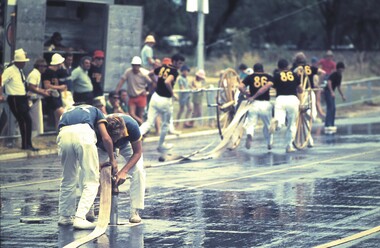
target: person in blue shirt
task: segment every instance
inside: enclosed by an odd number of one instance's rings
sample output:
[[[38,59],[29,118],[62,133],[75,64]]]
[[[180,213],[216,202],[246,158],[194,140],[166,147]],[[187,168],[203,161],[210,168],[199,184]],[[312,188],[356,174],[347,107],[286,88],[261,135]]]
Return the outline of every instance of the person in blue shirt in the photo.
[[[130,192],[131,205],[130,210],[130,217],[129,221],[132,223],[139,223],[141,220],[138,211],[144,209],[145,183],[146,174],[144,170],[142,148],[142,136],[137,122],[131,116],[124,114],[116,113],[114,114],[107,115],[107,130],[113,142],[114,148],[118,150],[120,154],[126,162],[120,170],[112,172],[115,176],[115,182],[117,185],[120,180],[125,180],[128,176],[131,177]],[[99,139],[98,146],[99,161],[104,163],[107,159],[107,154],[104,148],[103,142]]]
[[[63,176],[60,188],[59,201],[59,216],[58,225],[72,225],[76,229],[94,229],[96,225],[86,220],[86,215],[89,211],[96,197],[98,191],[100,174],[99,171],[99,165],[98,150],[96,146],[97,140],[97,133],[109,158],[113,168],[117,170],[117,164],[113,152],[113,143],[111,138],[107,131],[107,121],[103,113],[95,107],[88,105],[79,105],[71,108],[62,114],[61,118],[58,124],[58,132],[57,143],[63,169]],[[79,169],[80,167],[82,192],[76,212],[75,213],[76,199],[76,189]]]

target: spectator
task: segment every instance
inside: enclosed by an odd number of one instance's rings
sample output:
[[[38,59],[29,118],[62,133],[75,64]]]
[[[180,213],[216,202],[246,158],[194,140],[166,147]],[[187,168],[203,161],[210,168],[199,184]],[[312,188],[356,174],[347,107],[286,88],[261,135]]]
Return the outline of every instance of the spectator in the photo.
[[[203,90],[205,86],[205,81],[206,75],[204,70],[198,70],[195,75],[195,79],[192,81],[191,86],[193,91],[195,91],[192,96],[193,108],[194,108],[192,117],[194,118],[198,118],[202,117],[203,98],[204,98]],[[194,121],[190,121],[190,123],[185,127],[193,127],[194,125]]]
[[[116,93],[120,90],[126,81],[127,86],[128,98],[129,96],[128,104],[129,114],[141,125],[143,122],[144,111],[147,104],[147,90],[148,85],[153,81],[147,75],[149,72],[145,70],[147,69],[141,68],[141,58],[137,56],[132,57],[131,65],[132,67],[127,69],[124,73],[118,84],[116,88]]]
[[[150,70],[153,68],[154,68],[154,64],[155,62],[154,57],[153,46],[154,46],[156,42],[154,36],[150,35],[148,35],[145,40],[145,44],[142,49],[140,54],[142,61],[142,66],[147,69]]]
[[[90,105],[93,104],[93,86],[91,80],[91,79],[88,74],[88,70],[90,69],[91,65],[91,57],[87,56],[83,56],[80,61],[80,65],[72,71],[72,75],[71,78],[73,82],[74,94],[74,100],[77,104],[81,103],[85,103]]]
[[[129,113],[128,104],[128,95],[127,90],[123,89],[120,89],[118,93],[120,98],[120,105],[124,113],[128,114]]]
[[[105,150],[112,165],[113,170],[117,172],[117,163],[114,157],[112,140],[108,133],[106,128],[107,122],[103,113],[98,109],[89,105],[79,105],[67,111],[63,114],[58,126],[59,130],[57,141],[63,169],[59,198],[59,216],[58,224],[63,226],[72,225],[76,229],[94,229],[96,225],[86,220],[86,215],[89,211],[94,201],[98,191],[99,185],[99,164],[98,151],[96,146],[97,140],[102,141]],[[75,212],[76,192],[76,187],[78,179],[78,167],[80,167],[83,180],[79,183],[84,187],[76,210]],[[99,139],[96,138],[96,132],[98,133]]]
[[[67,86],[63,84],[64,85],[59,84],[58,74],[57,72],[61,67],[65,59],[59,54],[55,53],[52,58],[50,65],[46,71],[42,75],[42,79],[43,85],[45,89],[53,90],[56,95],[52,94],[52,96],[45,98],[46,102],[46,105],[48,109],[54,112],[55,122],[55,127],[57,127],[59,119],[64,111],[61,92],[67,90]]]
[[[104,52],[100,50],[95,50],[94,52],[92,61],[91,66],[88,73],[91,79],[91,80],[93,87],[93,93],[94,99],[101,99],[99,100],[105,102],[105,98],[103,93],[103,70],[104,56]],[[102,113],[106,113],[106,109],[102,109]]]
[[[60,50],[62,51],[66,49],[66,47],[61,43],[63,39],[61,34],[58,32],[54,32],[52,36],[44,43],[44,46],[48,48],[46,49],[50,51],[55,50]]]
[[[71,78],[71,74],[73,69],[72,67],[73,61],[73,54],[71,53],[66,53],[63,57],[65,58],[64,62],[59,70],[57,71],[60,83],[60,84],[64,84],[67,85],[67,90],[71,92],[73,92],[73,87]]]
[[[176,97],[173,93],[173,87],[176,81],[178,74],[178,69],[181,68],[185,60],[184,56],[177,54],[172,57],[172,65],[164,65],[161,67],[157,68],[152,72],[148,73],[153,80],[153,73],[158,76],[156,92],[153,95],[149,107],[148,117],[146,121],[140,126],[140,130],[142,135],[146,134],[154,125],[157,116],[160,114],[162,118],[162,122],[159,143],[157,149],[160,153],[171,149],[173,145],[164,143],[169,128],[170,120],[172,113],[172,97]]]
[[[192,108],[190,100],[191,94],[190,89],[191,91],[191,87],[189,82],[188,81],[187,77],[189,72],[190,72],[190,68],[185,65],[180,68],[181,74],[178,79],[179,90],[185,90],[189,92],[180,92],[179,95],[179,100],[180,108],[177,115],[177,120],[180,120],[181,118],[182,113],[186,110],[185,117],[186,119],[190,118],[190,116],[192,112]],[[187,120],[185,123],[184,121],[184,127],[190,126],[189,125]]]
[[[120,105],[120,98],[116,91],[111,91],[108,96],[108,100],[106,104],[106,112],[109,114],[115,113],[119,113],[126,114],[122,109]]]
[[[15,50],[13,62],[5,69],[1,76],[0,93],[0,102],[4,100],[3,91],[3,84],[7,95],[7,101],[10,109],[17,121],[19,126],[21,137],[21,148],[25,150],[38,151],[38,149],[33,147],[31,138],[32,132],[32,120],[29,114],[30,109],[28,103],[27,92],[26,85],[25,76],[23,72],[24,65],[30,60],[26,56],[25,52],[22,48]],[[48,93],[45,90],[44,93]]]
[[[47,67],[47,61],[43,58],[38,58],[34,64],[34,68],[29,74],[26,81],[27,81],[29,90],[28,95],[30,110],[29,112],[32,120],[32,130],[38,135],[42,134],[44,131],[43,115],[42,106],[42,102],[40,97],[38,97],[38,94],[48,97],[51,95],[47,91],[41,88],[41,75],[46,71]]]
[[[341,89],[342,75],[345,68],[345,66],[343,62],[338,62],[336,68],[337,70],[334,72],[329,76],[327,85],[324,90],[325,99],[326,103],[326,111],[325,128],[325,132],[332,132],[332,133],[336,132],[335,119],[336,108],[335,105],[335,89],[338,89],[339,94],[340,94],[343,101],[347,100],[346,99]]]
[[[246,64],[243,63],[239,65],[238,70],[239,74],[239,78],[242,80],[247,76],[246,69],[247,71],[248,67]]]
[[[322,69],[318,67],[318,60],[316,57],[312,57],[311,60],[311,66],[312,70],[316,70],[313,68],[318,68],[318,71],[320,71],[320,75],[318,72],[318,75],[314,75],[313,79],[313,83],[316,88],[318,88],[320,89],[315,92],[316,98],[316,107],[318,114],[319,118],[324,119],[325,119],[325,113],[322,107],[321,103],[322,97],[321,99],[321,94],[323,90],[323,88],[320,88],[322,83],[320,83],[324,80],[326,72]]]
[[[318,67],[319,67],[326,72],[325,73],[324,84],[321,86],[325,87],[327,83],[327,81],[326,81],[331,73],[336,70],[336,64],[334,60],[334,55],[332,51],[330,50],[328,50],[325,55],[325,57],[321,59],[318,63]]]

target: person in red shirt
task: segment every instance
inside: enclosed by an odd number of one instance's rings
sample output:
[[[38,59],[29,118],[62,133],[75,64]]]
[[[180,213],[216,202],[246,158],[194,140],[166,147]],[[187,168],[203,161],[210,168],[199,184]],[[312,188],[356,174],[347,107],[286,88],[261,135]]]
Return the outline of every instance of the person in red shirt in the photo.
[[[329,75],[336,70],[336,64],[334,60],[334,55],[332,51],[330,50],[329,49],[326,53],[325,57],[321,59],[318,63],[318,65],[321,69],[325,71],[326,75],[325,75],[327,79]]]

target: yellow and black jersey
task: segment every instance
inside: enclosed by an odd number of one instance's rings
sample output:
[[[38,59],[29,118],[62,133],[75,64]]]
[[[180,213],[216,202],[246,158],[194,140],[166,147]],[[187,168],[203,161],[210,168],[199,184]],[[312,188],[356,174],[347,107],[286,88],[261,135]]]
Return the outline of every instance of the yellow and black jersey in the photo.
[[[179,74],[177,69],[171,65],[164,65],[154,70],[154,74],[158,76],[156,92],[159,95],[163,97],[167,97],[171,99],[172,95],[167,88],[165,84],[165,80],[171,75],[173,75],[174,79],[172,82],[172,87],[174,87],[175,81]]]
[[[308,77],[310,82],[311,88],[314,88],[314,75],[317,75],[318,73],[318,68],[314,66],[311,66],[307,64],[302,64],[304,65],[293,65],[292,69],[290,70],[294,71],[298,66],[302,66],[303,70],[303,71]],[[299,72],[299,76],[301,76],[300,74]]]
[[[300,79],[298,75],[292,71],[288,70],[283,70],[285,71],[280,71],[274,75],[273,80],[274,88],[276,89],[277,95],[277,96],[284,95],[293,95],[297,96],[297,89],[300,84]]]
[[[251,96],[255,95],[259,89],[266,85],[267,83],[272,82],[273,82],[273,77],[270,75],[266,73],[255,73],[250,75],[249,75],[243,80],[244,86],[245,84],[248,88],[249,86],[250,96]],[[269,90],[263,94],[256,98],[256,100],[265,100],[269,101],[270,97]]]

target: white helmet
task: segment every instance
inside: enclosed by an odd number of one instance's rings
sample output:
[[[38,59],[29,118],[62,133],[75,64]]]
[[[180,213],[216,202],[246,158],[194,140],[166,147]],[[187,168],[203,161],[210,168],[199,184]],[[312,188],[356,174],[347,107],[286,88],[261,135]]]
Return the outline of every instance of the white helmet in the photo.
[[[131,64],[134,65],[141,65],[142,61],[140,57],[138,56],[134,56],[132,59]]]
[[[49,64],[54,65],[58,65],[63,63],[65,59],[66,58],[63,58],[60,54],[56,53],[54,54],[53,55],[51,61],[51,63]]]

